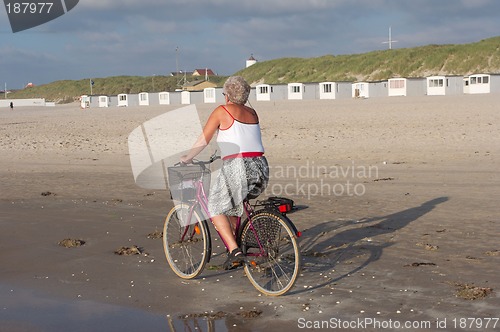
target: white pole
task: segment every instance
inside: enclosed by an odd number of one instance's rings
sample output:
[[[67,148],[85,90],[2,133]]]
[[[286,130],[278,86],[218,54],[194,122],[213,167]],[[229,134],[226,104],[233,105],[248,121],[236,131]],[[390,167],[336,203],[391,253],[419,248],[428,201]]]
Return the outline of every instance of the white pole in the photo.
[[[178,75],[179,71],[178,58],[178,54],[179,48],[177,45],[175,52],[176,50],[176,78]]]
[[[390,26],[389,29],[389,37],[388,41],[384,42],[381,43],[386,44],[390,45],[389,46],[389,50],[393,49],[392,48],[392,43],[395,42],[399,42],[396,40],[392,40],[392,26]]]
[[[92,79],[89,79],[90,89],[90,95],[92,96],[93,93],[92,88]]]
[[[392,37],[391,39],[392,31],[391,32],[392,28],[390,25],[389,30],[389,37],[388,41],[389,45],[389,49],[392,49]]]

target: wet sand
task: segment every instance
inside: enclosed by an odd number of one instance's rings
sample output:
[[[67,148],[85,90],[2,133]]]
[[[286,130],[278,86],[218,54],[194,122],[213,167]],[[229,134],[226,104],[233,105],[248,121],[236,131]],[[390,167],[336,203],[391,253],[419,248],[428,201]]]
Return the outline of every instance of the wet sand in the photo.
[[[109,311],[138,309],[164,320],[164,330],[169,328],[169,319],[179,323],[179,317],[186,317],[192,325],[195,319],[207,327],[206,317],[218,318],[217,330],[267,330],[271,328],[294,330],[326,321],[330,324],[361,319],[386,324],[390,321],[444,324],[451,330],[461,317],[492,318],[499,316],[500,210],[498,203],[500,183],[500,95],[465,95],[441,97],[402,97],[359,100],[253,102],[259,114],[272,178],[267,193],[291,196],[301,208],[289,216],[303,233],[300,242],[303,259],[303,273],[289,294],[276,298],[262,296],[253,288],[242,270],[228,272],[218,269],[224,260],[219,240],[215,240],[217,254],[200,278],[188,281],[180,280],[170,270],[164,256],[161,240],[147,237],[161,228],[172,203],[167,191],[142,189],[135,185],[128,156],[127,135],[144,121],[179,107],[175,106],[93,109],[82,110],[75,104],[50,108],[0,109],[0,264],[0,289],[9,296],[0,296],[0,325],[16,331],[64,330],[64,322],[74,322],[75,316],[92,317],[86,310],[63,311],[59,316],[60,325],[47,329],[39,322],[29,326],[13,313],[28,310],[21,294],[42,294],[40,303],[95,303],[97,308],[110,305]],[[135,245],[144,252],[140,255],[115,255],[117,249]],[[160,323],[154,318],[138,315],[144,330],[155,329]],[[82,247],[66,248],[57,243],[67,238],[84,240]],[[197,105],[202,119],[206,118],[214,105]],[[365,325],[367,331],[375,326]]]

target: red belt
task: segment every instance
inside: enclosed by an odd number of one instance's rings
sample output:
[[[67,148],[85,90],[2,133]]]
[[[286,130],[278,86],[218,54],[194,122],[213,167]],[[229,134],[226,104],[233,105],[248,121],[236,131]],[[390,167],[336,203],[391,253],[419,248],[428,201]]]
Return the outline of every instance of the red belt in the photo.
[[[226,156],[221,159],[225,160],[235,158],[240,158],[259,157],[264,155],[264,153],[262,152],[242,152],[244,153],[239,153]]]

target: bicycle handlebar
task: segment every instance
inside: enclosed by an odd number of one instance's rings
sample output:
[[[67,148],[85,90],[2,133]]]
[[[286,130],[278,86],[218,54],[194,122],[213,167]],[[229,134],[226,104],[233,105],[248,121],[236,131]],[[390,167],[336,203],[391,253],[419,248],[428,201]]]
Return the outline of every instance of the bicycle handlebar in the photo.
[[[193,161],[189,164],[204,166],[212,163],[216,160],[220,159],[222,158],[218,155],[216,150],[211,156],[209,160],[208,161],[196,160],[191,160]],[[174,164],[174,166],[186,165],[186,163],[181,162],[177,162],[179,163]]]
[[[212,163],[216,160],[220,159],[222,158],[214,153],[210,158],[208,161],[194,160],[191,163],[195,165],[207,165]]]

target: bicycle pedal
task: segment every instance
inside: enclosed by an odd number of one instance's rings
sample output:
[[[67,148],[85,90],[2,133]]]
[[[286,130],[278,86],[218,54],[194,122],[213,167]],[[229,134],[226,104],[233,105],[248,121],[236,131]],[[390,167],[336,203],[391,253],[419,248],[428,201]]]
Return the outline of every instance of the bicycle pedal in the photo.
[[[236,267],[244,266],[248,264],[248,262],[246,258],[243,258],[243,259],[236,261],[233,262],[233,266]]]

